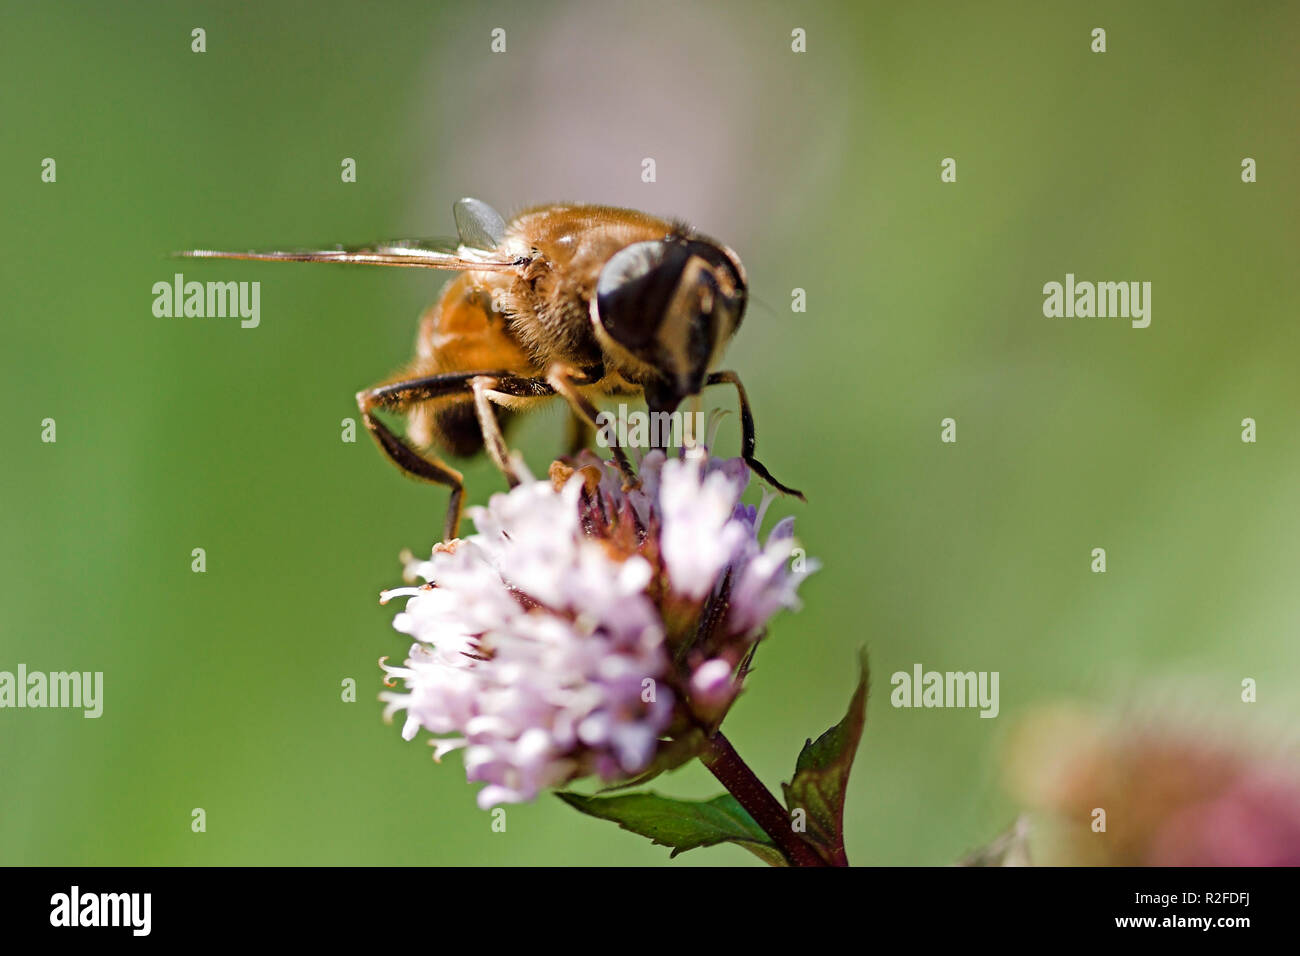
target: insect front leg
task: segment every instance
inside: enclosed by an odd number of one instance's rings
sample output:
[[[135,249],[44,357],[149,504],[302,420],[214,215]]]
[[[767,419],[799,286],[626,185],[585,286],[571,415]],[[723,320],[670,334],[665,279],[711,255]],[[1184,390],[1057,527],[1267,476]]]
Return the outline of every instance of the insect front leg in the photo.
[[[575,414],[585,423],[593,429],[599,428],[597,421],[598,412],[595,406],[578,390],[578,380],[581,375],[568,366],[557,364],[551,367],[546,376],[547,383],[562,397],[567,401]],[[625,480],[630,485],[636,485],[639,480],[626,454],[616,441],[611,438],[610,449]]]
[[[774,478],[765,466],[760,463],[754,456],[756,445],[755,425],[746,390],[737,374],[733,371],[720,371],[709,374],[705,385],[724,384],[731,384],[737,389],[742,428],[742,458],[750,468],[771,486],[784,493],[806,500],[802,492],[786,486]]]
[[[567,417],[566,438],[566,447],[568,455],[573,456],[590,447],[595,435],[595,429],[587,423],[585,419],[571,409]]]

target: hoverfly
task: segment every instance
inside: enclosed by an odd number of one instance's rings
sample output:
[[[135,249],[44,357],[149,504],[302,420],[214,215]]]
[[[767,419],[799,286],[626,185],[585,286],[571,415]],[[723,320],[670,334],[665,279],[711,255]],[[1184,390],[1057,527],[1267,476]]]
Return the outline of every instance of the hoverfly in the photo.
[[[364,423],[386,455],[409,476],[451,488],[444,529],[445,541],[457,537],[463,497],[462,474],[430,452],[436,447],[456,457],[470,457],[484,448],[512,486],[520,481],[493,406],[517,413],[557,395],[568,403],[575,419],[574,451],[596,422],[595,396],[642,394],[651,412],[671,412],[707,385],[730,384],[737,389],[742,425],[742,458],[755,473],[784,494],[803,495],[777,481],[754,456],[756,439],[747,393],[736,372],[711,370],[741,322],[748,297],[744,270],[734,251],[678,222],[608,206],[555,204],[530,208],[508,222],[486,203],[466,197],[453,205],[459,241],[401,240],[332,249],[232,252],[195,249],[178,254],[184,257],[367,264],[460,271],[421,318],[415,360],[386,381],[356,395]],[[406,438],[400,437],[374,414],[379,409],[407,415]],[[636,480],[625,451],[612,442],[611,451],[627,480]]]

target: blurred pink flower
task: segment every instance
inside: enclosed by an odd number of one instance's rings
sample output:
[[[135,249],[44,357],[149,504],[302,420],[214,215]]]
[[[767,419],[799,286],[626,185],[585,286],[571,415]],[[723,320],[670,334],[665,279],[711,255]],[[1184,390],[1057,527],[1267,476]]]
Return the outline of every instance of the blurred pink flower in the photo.
[[[1165,720],[1108,722],[1087,711],[1063,705],[1039,711],[1021,724],[1011,739],[1006,755],[1007,780],[1012,794],[1035,812],[1048,840],[1044,862],[1095,865],[1216,866],[1300,865],[1300,771],[1291,759],[1259,754],[1224,731],[1198,731],[1193,725]],[[1098,829],[1098,811],[1104,811],[1105,830]]]

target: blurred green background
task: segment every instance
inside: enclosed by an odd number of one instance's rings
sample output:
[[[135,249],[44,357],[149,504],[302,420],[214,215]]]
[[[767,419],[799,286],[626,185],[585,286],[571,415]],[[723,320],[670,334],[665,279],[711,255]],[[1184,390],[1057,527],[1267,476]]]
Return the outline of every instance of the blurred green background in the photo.
[[[769,785],[788,779],[799,745],[838,719],[852,689],[855,647],[868,645],[877,686],[847,808],[848,851],[854,863],[946,864],[1011,822],[996,755],[1019,714],[1059,697],[1125,703],[1186,679],[1204,713],[1245,714],[1246,732],[1265,741],[1296,722],[1300,552],[1297,283],[1300,21],[1295,3],[534,3],[6,4],[0,38],[4,309],[0,595],[0,669],[104,671],[105,712],[0,710],[0,862],[10,864],[668,864],[667,851],[544,798],[509,810],[507,832],[493,833],[455,756],[441,766],[380,719],[378,656],[406,650],[376,592],[399,581],[399,550],[428,550],[445,504],[444,492],[402,480],[367,439],[339,440],[355,392],[408,360],[418,316],[445,278],[415,270],[172,262],[169,249],[327,243],[452,232],[451,201],[472,194],[506,210],[561,197],[684,216],[739,250],[757,301],[729,355],[757,406],[761,457],[810,502],[780,502],[824,568],[805,588],[806,609],[778,620],[727,731]],[[889,675],[918,663],[939,670],[1000,670],[1002,716],[889,707]],[[261,327],[244,331],[235,319],[155,319],[150,288],[179,270],[189,279],[261,281]],[[1065,276],[1153,282],[1153,323],[1043,317],[1041,287]],[[564,433],[559,411],[529,419],[514,440],[540,471]],[[720,788],[695,765],[657,783],[663,792],[706,797]],[[742,849],[692,851],[671,865],[755,863]],[[490,465],[467,467],[472,502],[502,488]],[[1262,701],[1247,713],[1237,697],[1243,676],[1258,679]],[[1109,573],[1089,573],[1091,548],[1107,548]],[[958,420],[958,444],[939,442],[941,418]],[[1239,441],[1245,416],[1258,420],[1258,444]],[[957,159],[958,182],[939,182],[942,158]],[[1108,53],[1089,52],[1095,26],[1108,30]],[[357,159],[358,182],[340,182],[342,158]],[[1240,182],[1245,156],[1258,160],[1258,183]],[[57,159],[57,183],[40,182],[42,158]],[[641,182],[641,158],[656,158],[658,182]],[[792,28],[807,30],[807,53],[790,52]],[[494,27],[506,29],[507,53],[488,51]],[[45,417],[57,419],[57,444],[39,441]],[[207,833],[190,832],[193,807],[207,810]],[[207,53],[190,52],[192,28],[206,29]],[[208,572],[190,572],[194,547],[206,548]],[[807,313],[790,312],[793,288],[807,290]],[[339,699],[350,676],[359,701]]]

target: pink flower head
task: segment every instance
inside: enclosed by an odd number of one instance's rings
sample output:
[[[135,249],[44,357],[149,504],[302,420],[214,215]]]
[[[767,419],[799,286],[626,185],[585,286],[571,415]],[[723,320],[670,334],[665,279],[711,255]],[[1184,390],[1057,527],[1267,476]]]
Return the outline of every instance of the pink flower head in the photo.
[[[791,518],[783,521],[760,543],[759,530],[769,497],[757,509],[740,503],[750,474],[741,460],[713,460],[698,448],[671,460],[658,450],[643,457],[637,487],[626,488],[616,467],[588,452],[552,466],[550,481],[529,481],[468,512],[477,533],[436,547],[427,561],[412,562],[407,571],[428,583],[384,592],[383,598],[408,597],[393,626],[414,640],[402,666],[382,664],[392,686],[400,680],[405,688],[385,692],[386,716],[405,710],[404,736],[410,740],[422,728],[435,735],[435,758],[463,747],[468,780],[486,784],[477,797],[481,807],[532,800],[540,791],[592,773],[608,781],[626,779],[652,768],[656,757],[673,738],[717,725],[740,691],[747,657],[777,610],[798,607],[796,588],[817,564],[804,558],[796,562]]]

